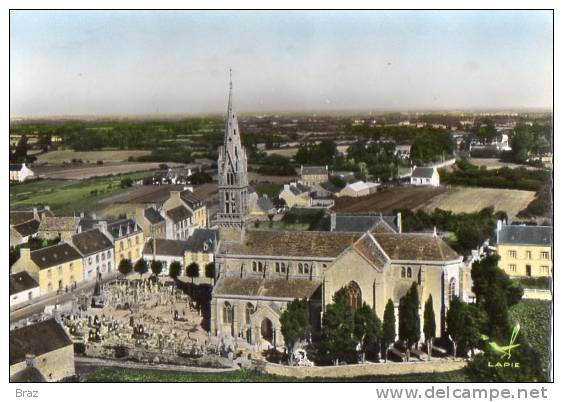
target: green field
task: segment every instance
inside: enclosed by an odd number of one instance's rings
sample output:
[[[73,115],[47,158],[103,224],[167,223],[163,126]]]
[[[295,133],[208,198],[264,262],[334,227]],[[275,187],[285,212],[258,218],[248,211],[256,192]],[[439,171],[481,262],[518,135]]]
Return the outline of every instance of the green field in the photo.
[[[302,379],[264,374],[258,372],[242,370],[222,373],[193,373],[149,370],[129,369],[112,369],[107,368],[96,370],[86,375],[86,382],[321,382],[318,378],[308,378]],[[323,378],[322,382],[450,382],[471,382],[470,378],[464,370],[442,373],[414,374],[391,376],[366,376],[347,378]]]
[[[10,186],[9,200],[11,209],[31,207],[41,205],[48,205],[56,215],[77,214],[83,211],[94,211],[101,206],[101,201],[107,197],[128,190],[120,188],[120,181],[125,178],[136,180],[143,178],[147,173],[140,172],[130,174],[76,181],[62,180],[36,180]]]

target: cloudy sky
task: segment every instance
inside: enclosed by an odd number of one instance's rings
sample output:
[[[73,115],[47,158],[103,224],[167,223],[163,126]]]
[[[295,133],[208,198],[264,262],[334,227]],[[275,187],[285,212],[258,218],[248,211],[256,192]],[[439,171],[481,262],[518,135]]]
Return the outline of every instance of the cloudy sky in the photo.
[[[521,108],[552,108],[552,14],[540,11],[435,11],[258,12],[128,11],[12,11],[10,15],[10,96],[11,116],[67,115],[178,114],[216,113],[224,111],[227,99],[229,66],[233,68],[236,108],[242,112],[327,110],[403,110]]]

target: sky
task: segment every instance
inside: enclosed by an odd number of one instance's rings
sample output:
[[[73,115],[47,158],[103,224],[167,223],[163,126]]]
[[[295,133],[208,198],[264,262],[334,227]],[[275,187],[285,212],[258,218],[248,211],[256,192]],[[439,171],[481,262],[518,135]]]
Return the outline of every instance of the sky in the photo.
[[[218,11],[10,11],[10,117],[91,115],[198,114],[219,113],[225,111],[228,94],[229,68],[233,70],[233,95],[236,109],[240,112],[382,111],[551,108],[553,87],[552,14],[548,11]]]

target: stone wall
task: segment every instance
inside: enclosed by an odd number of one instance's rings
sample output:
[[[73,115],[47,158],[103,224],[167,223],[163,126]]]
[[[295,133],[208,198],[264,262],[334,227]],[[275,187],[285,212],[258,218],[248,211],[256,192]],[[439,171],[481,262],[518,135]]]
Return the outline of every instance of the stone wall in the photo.
[[[281,376],[301,378],[326,378],[353,377],[375,375],[395,375],[425,373],[444,372],[459,370],[465,367],[468,362],[461,360],[445,359],[438,359],[430,361],[423,361],[396,363],[395,362],[381,363],[372,363],[349,365],[333,366],[301,367],[281,365],[257,360],[253,360],[253,364],[256,368],[264,373]]]
[[[69,345],[62,348],[46,353],[35,358],[35,366],[49,382],[58,381],[75,374],[74,355],[73,345]],[[26,360],[10,366],[10,377],[27,367]]]

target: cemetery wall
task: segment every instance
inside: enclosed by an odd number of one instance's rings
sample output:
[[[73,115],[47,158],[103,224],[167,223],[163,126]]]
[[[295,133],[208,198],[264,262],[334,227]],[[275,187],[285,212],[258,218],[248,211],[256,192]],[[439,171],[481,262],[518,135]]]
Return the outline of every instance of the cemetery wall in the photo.
[[[310,377],[315,378],[327,378],[350,377],[377,375],[395,375],[419,373],[445,372],[459,370],[465,367],[468,362],[461,360],[448,360],[436,359],[438,360],[426,361],[406,362],[398,363],[394,362],[382,363],[372,363],[336,366],[325,366],[305,367],[289,366],[255,360],[253,362],[256,368],[268,374],[291,377],[302,378]]]

